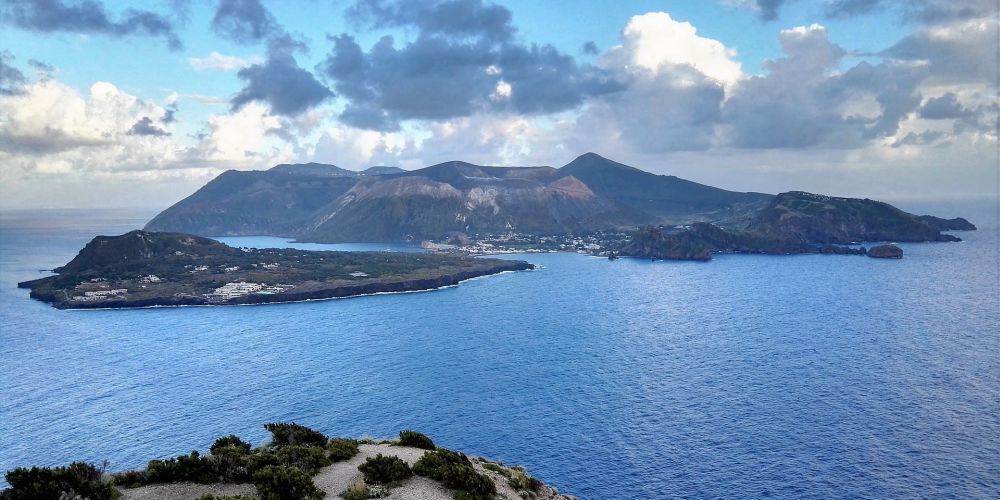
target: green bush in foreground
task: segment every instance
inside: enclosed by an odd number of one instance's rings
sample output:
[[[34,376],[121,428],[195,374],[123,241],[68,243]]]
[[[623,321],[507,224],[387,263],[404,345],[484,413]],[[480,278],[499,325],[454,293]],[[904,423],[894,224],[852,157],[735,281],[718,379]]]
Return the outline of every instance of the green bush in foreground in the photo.
[[[66,467],[44,468],[38,467],[13,469],[4,475],[11,487],[0,492],[0,500],[22,500],[72,498],[76,496],[87,498],[91,500],[110,500],[118,497],[118,492],[108,483],[103,481],[103,472],[92,464],[81,462],[74,462]]]
[[[488,476],[478,473],[473,467],[471,462],[464,454],[444,449],[438,449],[434,451],[427,451],[414,465],[414,473],[440,481],[448,488],[456,490],[456,498],[461,498],[469,500],[492,499],[496,493],[496,486]]]
[[[272,444],[276,446],[292,445],[313,446],[322,447],[327,444],[328,439],[324,434],[293,422],[291,423],[269,423],[264,425],[265,429],[272,433]]]
[[[444,449],[436,449],[438,450],[425,452],[423,456],[414,464],[413,471],[415,474],[431,478],[439,481],[443,480],[445,470],[452,465],[463,465],[471,467],[471,461],[462,453]]]
[[[419,448],[425,450],[432,450],[436,447],[429,437],[416,431],[399,431],[399,446],[411,446],[415,448]]]
[[[334,462],[348,460],[359,453],[359,441],[351,439],[334,438],[330,440],[327,446],[329,453],[329,459]]]
[[[276,453],[279,464],[284,466],[297,468],[311,475],[316,473],[319,469],[332,463],[324,449],[310,446],[288,445],[278,449]]]
[[[385,456],[379,454],[374,457],[370,457],[362,464],[357,468],[363,473],[365,482],[371,484],[388,484],[403,480],[411,477],[413,473],[408,465],[401,458],[394,456]]]
[[[241,454],[249,453],[252,447],[252,446],[235,435],[229,435],[216,439],[210,449],[211,455],[217,455],[221,453],[232,454]]]
[[[321,500],[326,494],[318,489],[306,473],[296,468],[283,466],[268,466],[253,474],[253,483],[257,489],[258,495],[261,500]]]
[[[202,456],[197,451],[193,451],[188,455],[184,455],[165,460],[151,460],[148,464],[145,473],[147,483],[170,483],[184,481],[190,481],[203,484],[217,482],[220,478],[214,466],[214,461]]]
[[[434,450],[436,447],[431,439],[422,433],[410,430],[404,430],[399,433],[399,445],[419,448],[429,450]]]
[[[348,487],[340,496],[345,500],[365,500],[371,497],[371,492],[368,486],[363,482],[357,482]]]

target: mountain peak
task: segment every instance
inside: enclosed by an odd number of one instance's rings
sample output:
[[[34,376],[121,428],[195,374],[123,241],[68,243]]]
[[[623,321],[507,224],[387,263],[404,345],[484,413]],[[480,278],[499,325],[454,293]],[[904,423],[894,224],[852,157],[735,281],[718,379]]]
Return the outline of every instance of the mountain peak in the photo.
[[[586,170],[591,171],[601,169],[601,170],[610,168],[627,170],[638,172],[643,172],[633,167],[614,161],[592,152],[588,152],[579,156],[569,163],[560,169],[570,173],[577,170]]]

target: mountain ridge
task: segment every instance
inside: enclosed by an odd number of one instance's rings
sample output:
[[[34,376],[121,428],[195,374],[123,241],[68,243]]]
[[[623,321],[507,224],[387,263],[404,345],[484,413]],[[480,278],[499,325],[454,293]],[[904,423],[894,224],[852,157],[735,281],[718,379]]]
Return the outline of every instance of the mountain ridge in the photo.
[[[763,237],[813,244],[841,244],[856,240],[945,241],[956,239],[940,231],[976,229],[968,220],[912,215],[883,202],[792,192],[777,194],[731,191],[668,175],[658,175],[587,152],[558,169],[550,166],[505,167],[450,161],[412,170],[376,166],[360,173],[323,163],[283,164],[264,171],[226,171],[189,196],[155,216],[146,226],[146,230],[195,234],[205,236],[272,235],[319,243],[439,240],[455,234],[478,235],[517,233],[548,235],[600,231],[630,232],[647,225],[664,226],[709,222],[731,231],[748,230]]]

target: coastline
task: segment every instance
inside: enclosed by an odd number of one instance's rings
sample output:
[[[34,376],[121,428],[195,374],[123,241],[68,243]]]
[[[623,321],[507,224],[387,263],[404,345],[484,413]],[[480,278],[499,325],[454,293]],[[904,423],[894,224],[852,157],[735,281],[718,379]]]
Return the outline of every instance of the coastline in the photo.
[[[387,291],[321,298],[313,298],[265,302],[243,303],[183,304],[170,304],[143,306],[105,307],[94,307],[54,308],[65,311],[95,311],[118,310],[136,310],[170,308],[185,308],[206,307],[210,308],[221,307],[242,307],[263,306],[279,304],[301,303],[351,299],[384,295],[391,295],[421,293],[453,288],[457,288],[461,283],[519,272],[528,272],[540,270],[542,266],[535,266],[529,269],[519,270],[506,270],[494,273],[480,275],[461,280],[457,283],[445,285],[433,288],[393,291]]]
[[[45,302],[57,309],[78,311],[93,310],[134,309],[265,305],[338,299],[377,295],[423,292],[458,286],[463,281],[519,271],[534,270],[534,265],[524,261],[505,261],[505,263],[481,270],[467,271],[438,277],[386,283],[375,282],[328,288],[305,292],[268,295],[249,295],[223,302],[212,303],[200,298],[159,298],[130,301],[110,301],[91,305],[75,304],[67,307],[68,301],[54,301],[39,295],[33,289],[29,294],[30,298]],[[18,283],[18,288],[31,288],[33,280]]]

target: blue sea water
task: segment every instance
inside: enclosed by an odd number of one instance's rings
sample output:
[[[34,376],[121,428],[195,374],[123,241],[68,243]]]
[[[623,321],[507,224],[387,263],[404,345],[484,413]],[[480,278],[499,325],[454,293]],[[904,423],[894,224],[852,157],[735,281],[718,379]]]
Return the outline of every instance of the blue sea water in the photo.
[[[982,227],[957,244],[904,244],[905,259],[893,262],[854,256],[719,256],[710,263],[609,260],[568,253],[513,256],[539,264],[539,271],[497,275],[437,291],[277,305],[62,312],[32,299],[14,284],[68,261],[95,234],[119,234],[142,225],[153,213],[7,212],[0,219],[0,468],[109,460],[112,471],[143,466],[147,459],[207,449],[215,437],[233,432],[258,444],[266,439],[264,422],[294,420],[336,436],[392,436],[403,428],[419,429],[441,445],[517,464],[564,491],[589,499],[689,497],[715,498],[1000,497],[1000,307],[996,212],[988,206],[977,221]],[[221,238],[237,246],[289,245],[278,238]],[[334,248],[416,250],[410,246],[354,245]]]

